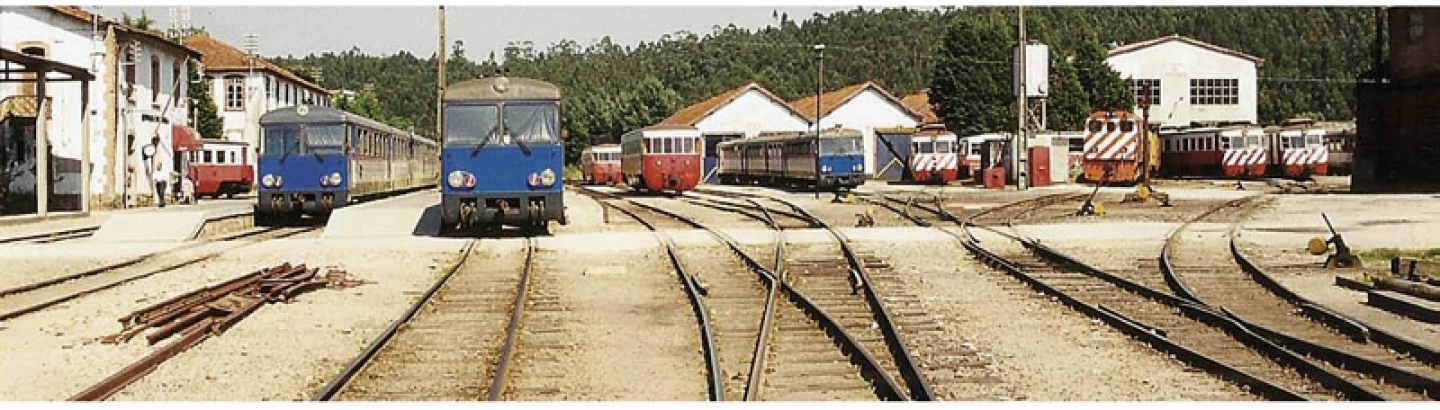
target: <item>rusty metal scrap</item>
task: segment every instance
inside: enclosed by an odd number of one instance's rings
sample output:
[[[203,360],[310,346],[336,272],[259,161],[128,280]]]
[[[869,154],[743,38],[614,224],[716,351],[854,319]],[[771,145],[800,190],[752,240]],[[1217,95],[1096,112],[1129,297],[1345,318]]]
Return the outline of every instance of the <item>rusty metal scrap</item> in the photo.
[[[266,303],[289,302],[297,295],[322,288],[343,289],[360,285],[364,282],[348,278],[345,271],[331,268],[320,274],[321,269],[286,263],[281,265],[247,274],[214,286],[209,286],[138,310],[118,319],[123,328],[120,332],[101,338],[101,342],[109,344],[127,342],[135,336],[150,330],[145,338],[150,346],[178,334],[182,335],[181,339],[166,345],[69,399],[73,401],[103,400],[115,392],[150,372],[162,362],[194,346],[213,335],[220,335]]]

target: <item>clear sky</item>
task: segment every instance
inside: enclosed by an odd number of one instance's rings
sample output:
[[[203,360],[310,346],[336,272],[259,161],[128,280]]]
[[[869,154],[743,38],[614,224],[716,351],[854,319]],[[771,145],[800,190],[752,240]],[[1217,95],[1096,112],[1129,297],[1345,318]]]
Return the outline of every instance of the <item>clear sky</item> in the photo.
[[[668,33],[685,30],[701,35],[710,33],[713,26],[733,25],[753,29],[776,24],[771,11],[787,12],[790,19],[798,21],[809,18],[813,13],[827,14],[855,6],[809,6],[805,5],[765,6],[514,6],[446,5],[447,44],[462,40],[467,56],[473,60],[483,60],[493,50],[499,59],[508,42],[532,41],[537,51],[563,39],[572,39],[584,47],[608,35],[615,44],[633,46],[642,41],[653,41]],[[267,5],[263,6],[191,6],[191,25],[205,29],[220,40],[240,49],[246,33],[258,34],[261,56],[304,55],[329,51],[340,52],[356,47],[370,55],[389,55],[404,49],[421,58],[428,58],[436,49],[438,13],[436,6],[315,6],[293,7]],[[137,17],[142,8],[161,30],[170,27],[170,6],[107,6],[85,8],[117,21],[124,12]]]

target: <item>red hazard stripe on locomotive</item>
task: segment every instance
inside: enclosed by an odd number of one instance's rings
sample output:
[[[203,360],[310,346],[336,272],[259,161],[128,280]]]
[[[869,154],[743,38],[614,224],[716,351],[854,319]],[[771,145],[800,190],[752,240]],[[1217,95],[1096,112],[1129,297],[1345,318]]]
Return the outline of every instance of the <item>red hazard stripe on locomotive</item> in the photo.
[[[958,165],[958,159],[956,154],[916,154],[911,166],[913,170],[924,171],[937,171],[947,169],[956,169]]]
[[[1250,148],[1246,149],[1231,149],[1224,152],[1223,165],[1228,166],[1248,166],[1259,165],[1265,163],[1267,159],[1266,150],[1262,148]]]
[[[1087,160],[1118,160],[1135,158],[1138,149],[1139,131],[1125,132],[1117,131],[1106,131],[1087,134],[1084,145],[1085,153],[1083,157]]]
[[[1307,148],[1305,149],[1287,149],[1284,153],[1284,164],[1292,166],[1301,165],[1311,165],[1321,163],[1328,162],[1328,150],[1323,148]]]

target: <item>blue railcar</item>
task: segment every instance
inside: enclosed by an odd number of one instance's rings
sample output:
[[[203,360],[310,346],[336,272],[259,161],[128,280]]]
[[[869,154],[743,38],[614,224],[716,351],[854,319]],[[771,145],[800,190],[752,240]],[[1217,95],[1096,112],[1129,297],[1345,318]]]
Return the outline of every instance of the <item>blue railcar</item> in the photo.
[[[298,105],[270,111],[261,116],[262,145],[258,161],[259,188],[256,213],[257,223],[263,225],[276,216],[325,215],[355,199],[434,185],[438,179],[437,146],[433,141],[339,109],[320,106]]]
[[[443,176],[441,202],[442,219],[448,227],[462,228],[480,226],[495,228],[504,225],[544,228],[550,220],[566,224],[561,178],[564,154],[561,142],[560,111],[560,91],[557,86],[540,80],[500,76],[467,81],[446,87],[442,100],[443,142],[440,158]]]
[[[841,128],[822,130],[817,154],[815,132],[793,132],[763,133],[753,138],[732,140],[719,143],[719,177],[723,184],[753,184],[795,187],[814,186],[818,183],[820,188],[837,192],[852,189],[864,182],[862,135],[858,130]],[[817,164],[819,175],[817,179]]]

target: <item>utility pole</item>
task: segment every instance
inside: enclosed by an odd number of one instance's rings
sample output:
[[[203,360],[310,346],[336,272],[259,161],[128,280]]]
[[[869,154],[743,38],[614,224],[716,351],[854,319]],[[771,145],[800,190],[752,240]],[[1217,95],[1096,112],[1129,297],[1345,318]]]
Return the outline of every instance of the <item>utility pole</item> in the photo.
[[[1140,156],[1139,160],[1142,165],[1142,172],[1141,185],[1147,189],[1152,190],[1151,185],[1151,153],[1149,145],[1151,126],[1149,119],[1150,108],[1152,103],[1151,99],[1152,85],[1147,81],[1142,87],[1141,97],[1139,103],[1142,113],[1142,121],[1144,125],[1141,129],[1140,146]]]
[[[438,60],[437,79],[436,112],[436,124],[435,128],[436,136],[436,141],[443,146],[444,142],[442,110],[443,95],[446,85],[446,72],[445,63],[446,59],[445,20],[445,8],[442,4],[439,8],[439,41],[437,51]]]
[[[1016,179],[1017,189],[1022,190],[1027,189],[1025,173],[1025,166],[1027,162],[1025,158],[1027,141],[1026,133],[1026,123],[1028,92],[1026,85],[1026,74],[1027,70],[1026,61],[1027,47],[1024,12],[1024,6],[1019,6],[1018,11],[1018,66],[1016,67],[1018,79],[1017,106],[1017,127],[1014,139],[1014,154],[1012,164],[1013,174]]]
[[[816,200],[820,195],[820,185],[821,177],[820,172],[821,168],[819,163],[821,126],[822,110],[823,70],[823,63],[825,44],[816,44],[813,48],[816,53],[817,67],[816,109],[815,126],[815,137],[814,146],[816,159],[814,168],[815,178],[814,187]]]

